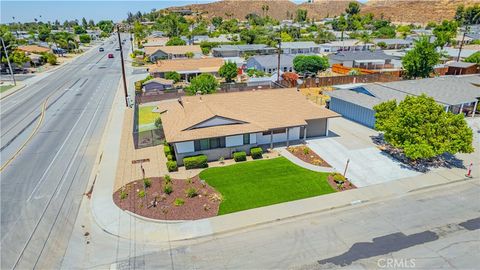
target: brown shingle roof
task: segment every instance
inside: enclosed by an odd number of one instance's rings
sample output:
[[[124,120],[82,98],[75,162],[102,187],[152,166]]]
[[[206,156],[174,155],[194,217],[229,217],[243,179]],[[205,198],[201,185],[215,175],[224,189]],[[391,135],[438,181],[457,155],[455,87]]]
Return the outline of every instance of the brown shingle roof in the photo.
[[[306,120],[336,117],[340,115],[308,101],[304,96],[297,92],[293,87],[289,89],[279,89],[241,92],[195,96],[184,96],[178,101],[165,102],[159,105],[159,111],[163,112],[161,117],[167,142],[177,142],[208,138],[266,131],[274,129],[307,125]],[[191,129],[196,125],[215,117],[220,117],[235,120],[239,124],[233,124]]]
[[[218,71],[220,67],[224,64],[224,60],[221,58],[194,58],[190,59],[182,59],[162,60],[158,60],[156,64],[150,65],[149,68],[150,73],[175,71],[180,72],[188,71],[203,72],[214,72]]]
[[[40,53],[49,52],[50,50],[50,48],[40,46],[36,45],[26,45],[24,46],[18,46],[17,48],[18,50],[30,53]]]
[[[202,53],[201,47],[198,45],[183,45],[181,46],[165,46],[160,48],[160,50],[167,54],[186,54],[187,52],[198,53]]]

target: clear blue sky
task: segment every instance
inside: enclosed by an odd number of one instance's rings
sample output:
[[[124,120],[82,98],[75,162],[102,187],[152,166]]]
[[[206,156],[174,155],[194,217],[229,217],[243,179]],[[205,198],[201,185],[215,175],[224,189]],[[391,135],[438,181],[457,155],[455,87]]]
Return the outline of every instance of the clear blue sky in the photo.
[[[72,0],[54,1],[32,0],[28,1],[20,0],[0,0],[1,9],[0,16],[0,23],[7,23],[12,22],[14,17],[16,22],[29,22],[34,21],[34,18],[45,22],[49,21],[53,22],[57,19],[62,23],[66,20],[72,20],[76,19],[80,20],[84,16],[87,20],[92,19],[96,22],[103,19],[110,19],[115,21],[119,21],[126,18],[127,11],[134,13],[138,11],[145,12],[149,11],[154,8],[159,9],[171,6],[179,6],[197,3],[213,2],[215,0],[184,0],[130,1],[116,1],[112,0],[94,1],[78,1]],[[293,0],[293,2],[306,2],[306,0]],[[366,0],[360,1],[365,2]]]

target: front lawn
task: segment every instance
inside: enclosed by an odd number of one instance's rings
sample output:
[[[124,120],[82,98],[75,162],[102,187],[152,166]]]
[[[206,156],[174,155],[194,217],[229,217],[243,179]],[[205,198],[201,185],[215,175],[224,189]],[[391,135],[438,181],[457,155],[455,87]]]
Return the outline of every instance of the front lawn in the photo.
[[[140,106],[139,109],[138,115],[138,119],[139,131],[141,131],[155,129],[155,124],[154,126],[155,121],[160,115],[161,114],[157,113],[151,111],[157,106]]]
[[[0,93],[1,93],[10,89],[13,88],[13,85],[1,85],[0,88]]]
[[[200,173],[200,178],[204,180],[211,186],[223,195],[223,201],[220,206],[219,215],[250,209],[285,202],[331,193],[336,191],[327,183],[327,173],[316,172],[297,166],[285,158],[281,157],[272,159],[246,162],[224,167],[217,167],[206,169]]]

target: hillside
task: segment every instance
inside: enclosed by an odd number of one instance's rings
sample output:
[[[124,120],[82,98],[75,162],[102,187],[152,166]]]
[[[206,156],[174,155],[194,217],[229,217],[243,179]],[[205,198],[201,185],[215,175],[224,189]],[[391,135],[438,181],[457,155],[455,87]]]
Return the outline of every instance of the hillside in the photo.
[[[451,19],[454,17],[457,6],[461,4],[468,6],[472,5],[476,3],[480,3],[480,0],[370,0],[364,5],[362,7],[361,13],[373,13],[376,17],[380,17],[383,13],[384,17],[389,19],[393,22],[398,23],[420,23],[424,24],[432,21],[439,22],[445,19]]]
[[[308,10],[308,17],[318,19],[336,16],[344,12],[350,0],[316,0],[312,3],[306,3],[296,4],[288,0],[225,0],[211,3],[187,5],[182,7],[170,8],[168,10],[188,9],[202,14],[202,16],[210,18],[216,16],[236,18],[242,20],[250,13],[255,13],[259,15],[263,15],[262,6],[268,5],[269,9],[266,14],[276,19],[280,20],[287,19],[287,14],[294,14],[296,10],[300,8]],[[458,5],[463,4],[467,6],[472,5],[476,3],[480,4],[480,0],[371,0],[361,5],[361,13],[372,13],[377,17],[383,16],[397,23],[420,23],[424,24],[430,21],[434,21],[438,22],[447,19],[452,19]]]

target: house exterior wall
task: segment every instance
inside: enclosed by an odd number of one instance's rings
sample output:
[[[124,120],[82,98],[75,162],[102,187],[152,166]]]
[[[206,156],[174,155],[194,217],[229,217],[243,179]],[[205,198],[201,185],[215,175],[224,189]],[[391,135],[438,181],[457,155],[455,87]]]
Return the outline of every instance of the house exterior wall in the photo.
[[[331,97],[329,108],[330,109],[340,114],[345,118],[359,123],[371,128],[373,128],[375,124],[375,114],[373,110],[333,97]]]
[[[263,133],[257,133],[256,136],[256,140],[258,145],[265,144],[270,144],[270,140],[271,136],[270,134],[263,135]],[[289,139],[290,141],[299,139],[300,131],[300,127],[295,127],[293,128],[289,128]],[[287,141],[287,134],[285,129],[285,133],[281,133],[273,134],[273,141],[274,143]]]
[[[201,155],[203,154],[207,156],[209,162],[210,161],[216,161],[220,159],[220,157],[227,158],[232,158],[234,152],[244,151],[248,154],[250,154],[250,148],[255,147],[257,146],[254,144],[249,144],[247,145],[235,146],[231,147],[219,148],[207,150],[193,152],[185,153],[180,153],[176,152],[177,165],[182,166],[183,164],[183,158],[192,156]]]
[[[311,137],[326,136],[327,134],[327,123],[328,119],[316,119],[312,120],[307,120],[307,137]]]

